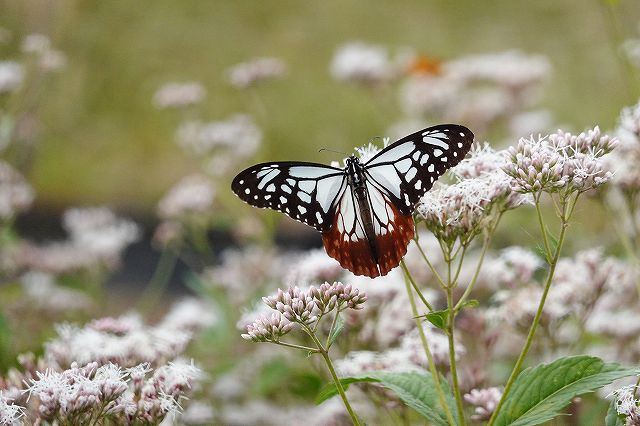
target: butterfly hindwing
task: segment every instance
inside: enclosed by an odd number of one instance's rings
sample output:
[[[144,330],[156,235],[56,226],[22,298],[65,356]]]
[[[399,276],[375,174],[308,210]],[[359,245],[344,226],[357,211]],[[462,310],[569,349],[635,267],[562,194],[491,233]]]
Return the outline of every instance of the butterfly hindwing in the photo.
[[[320,231],[325,231],[332,226],[336,205],[340,197],[347,188],[346,178],[343,170],[321,164],[300,162],[276,162],[258,164],[243,171],[235,177],[232,183],[232,190],[244,201],[254,206],[262,208],[269,208],[280,211],[292,218],[315,228]]]
[[[470,149],[474,136],[470,130],[463,126],[451,124],[430,127],[407,136],[388,146],[373,157],[364,165],[367,177],[371,184],[388,194],[390,199],[402,214],[410,215],[422,196],[432,187],[434,182],[448,169],[459,163]]]

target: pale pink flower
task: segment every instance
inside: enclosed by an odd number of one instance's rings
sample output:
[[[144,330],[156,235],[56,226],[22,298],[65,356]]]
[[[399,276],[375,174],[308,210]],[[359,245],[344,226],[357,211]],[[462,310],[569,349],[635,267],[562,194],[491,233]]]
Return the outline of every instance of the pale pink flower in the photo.
[[[335,78],[339,80],[370,84],[376,84],[387,81],[392,76],[392,65],[390,61],[388,51],[383,47],[362,42],[350,42],[339,47],[334,54],[330,68],[331,75]]]
[[[165,220],[187,220],[194,217],[204,217],[205,219],[211,216],[215,197],[215,190],[211,181],[207,177],[200,175],[191,175],[184,178],[180,181],[172,188],[168,192],[158,203],[158,215]]]
[[[0,161],[0,220],[13,218],[18,213],[28,208],[31,204],[34,198],[34,191],[23,178],[22,175],[7,163]],[[2,65],[0,62],[0,94],[2,91]]]
[[[228,79],[232,85],[238,88],[246,88],[264,81],[280,79],[287,75],[287,64],[282,60],[277,58],[267,57],[259,57],[252,60],[234,65],[227,70]]]
[[[191,81],[189,82],[174,82],[165,84],[156,91],[153,98],[153,103],[156,107],[161,109],[176,108],[183,108],[197,104],[203,101],[206,95],[206,90],[203,85],[198,82]]]
[[[487,389],[473,389],[468,393],[464,395],[465,402],[475,406],[475,411],[471,418],[478,421],[485,421],[489,419],[493,413],[502,395],[502,391],[495,387],[485,388]]]

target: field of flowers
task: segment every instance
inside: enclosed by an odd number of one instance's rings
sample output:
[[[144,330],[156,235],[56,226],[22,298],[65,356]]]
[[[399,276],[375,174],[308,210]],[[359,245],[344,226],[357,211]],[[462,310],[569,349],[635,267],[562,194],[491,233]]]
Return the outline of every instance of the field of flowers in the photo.
[[[487,11],[469,0],[447,9],[430,2],[398,5],[384,1],[376,12],[336,1],[306,9],[288,2],[272,6],[177,4],[46,2],[0,2],[0,425],[350,425],[640,425],[640,28],[640,13],[626,1],[542,2],[519,17],[510,2],[499,1]],[[416,232],[400,265],[378,279],[353,275],[325,252],[316,231],[278,213],[249,207],[231,194],[230,181],[244,168],[263,161],[294,160],[340,165],[353,152],[364,162],[401,137],[439,123],[460,123],[476,134],[471,151],[424,195],[412,213]],[[124,264],[138,266],[147,277],[126,290],[117,281]],[[41,236],[36,219],[59,215],[60,230]],[[153,254],[154,269],[147,272],[131,247],[143,245]],[[582,19],[570,13],[580,7]]]

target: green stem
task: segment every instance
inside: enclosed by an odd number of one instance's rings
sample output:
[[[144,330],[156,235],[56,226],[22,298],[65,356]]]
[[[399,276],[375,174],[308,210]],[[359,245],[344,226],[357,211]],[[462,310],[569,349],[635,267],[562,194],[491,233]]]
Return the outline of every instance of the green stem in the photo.
[[[338,377],[332,362],[328,354],[328,352],[311,329],[306,326],[303,326],[311,338],[317,346],[317,350],[322,356],[325,362],[343,402],[350,416],[354,426],[360,426],[360,423],[348,400],[344,389],[339,378]]]
[[[493,413],[487,425],[492,426],[496,419],[521,368],[525,358],[532,343],[538,325],[543,312],[544,305],[549,291],[563,244],[569,219],[572,213],[577,200],[577,195],[574,199],[569,201],[569,205],[567,207],[567,199],[562,200],[561,228],[555,252],[552,258],[550,252],[545,253],[550,260],[550,265],[542,295],[534,318],[528,333],[525,344],[513,368],[505,386],[502,396]],[[540,225],[543,231],[543,235],[547,236],[544,225],[541,221]],[[539,203],[539,196],[535,201]],[[535,208],[539,209],[537,203]],[[541,215],[538,220],[542,220]]]
[[[319,349],[315,348],[308,347],[306,346],[289,343],[280,341],[275,341],[272,343],[283,346],[302,350],[307,351],[313,353],[319,353],[320,351]]]
[[[162,297],[166,289],[177,263],[178,257],[173,251],[172,249],[167,247],[163,249],[157,266],[152,277],[139,300],[140,310],[147,313],[151,311]]]
[[[416,239],[416,244],[423,258],[438,281],[441,286],[444,287],[446,286],[444,282],[439,274],[427,257],[418,241]]]
[[[412,286],[415,290],[419,297],[423,303],[431,313],[433,311],[433,307],[431,305],[426,299],[420,290],[417,286],[410,273],[409,272],[405,262],[404,263],[404,259],[402,259],[401,262],[401,266],[404,272],[406,278],[408,278]]]
[[[328,333],[327,338],[325,345],[328,351],[329,347],[330,348],[331,344],[330,340],[333,333],[333,331],[337,322],[338,317],[340,313],[340,306],[339,304],[336,308],[336,313],[333,319]]]
[[[548,259],[544,259],[549,263],[551,258],[549,258],[551,251],[550,246],[548,240],[546,227],[544,223],[540,207],[540,199],[542,194],[541,192],[534,195],[534,201],[536,209],[537,214],[538,222],[540,226],[545,250],[545,254]]]
[[[455,353],[454,328],[455,314],[453,310],[453,303],[452,288],[446,288],[447,304],[449,312],[447,323],[447,332],[449,351],[450,367],[450,371],[452,378],[453,392],[454,392],[460,425],[465,426],[465,421],[464,410],[462,402],[462,398],[458,380]]]
[[[495,231],[499,223],[504,212],[501,212],[496,219],[496,220],[490,228],[488,233],[485,236],[482,247],[480,257],[477,264],[472,278],[462,295],[454,307],[453,312],[456,313],[461,309],[462,305],[466,300],[476,283],[487,251]]]
[[[455,426],[456,423],[450,409],[446,402],[445,396],[435,364],[433,357],[428,345],[427,339],[422,326],[422,322],[420,318],[418,318],[418,313],[416,304],[412,289],[410,285],[410,281],[405,275],[405,284],[411,307],[413,316],[415,320],[419,334],[428,362],[430,371],[432,375],[438,396],[439,401],[448,421],[451,426]]]

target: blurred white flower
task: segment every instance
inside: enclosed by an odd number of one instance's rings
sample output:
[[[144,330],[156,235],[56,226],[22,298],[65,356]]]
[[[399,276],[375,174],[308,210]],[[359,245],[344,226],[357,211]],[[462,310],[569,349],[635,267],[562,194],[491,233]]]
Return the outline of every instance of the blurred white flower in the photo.
[[[178,303],[165,319],[154,326],[146,326],[137,315],[127,315],[117,318],[105,318],[91,322],[83,327],[71,324],[61,324],[56,326],[57,336],[45,344],[45,358],[55,365],[68,366],[74,361],[82,364],[94,361],[104,364],[112,362],[125,367],[132,367],[145,361],[156,367],[181,355],[192,340],[195,332],[213,323],[216,319],[207,311],[206,317],[195,319],[184,314],[185,305]]]
[[[63,226],[68,233],[73,244],[99,256],[109,258],[118,258],[123,250],[130,244],[138,240],[140,236],[140,229],[134,222],[117,216],[109,209],[105,207],[94,207],[92,208],[73,208],[66,211],[63,216]]]
[[[22,83],[24,79],[24,73],[22,65],[13,61],[0,61],[0,94],[16,90]]]
[[[31,53],[40,54],[48,50],[51,46],[51,41],[49,37],[42,34],[35,33],[31,34],[27,34],[22,41],[21,50],[26,53]]]
[[[216,309],[212,304],[200,299],[194,297],[190,297],[174,303],[170,310],[163,318],[158,327],[177,330],[179,331],[184,330],[195,332],[215,325],[218,320],[218,315]]]
[[[330,71],[333,77],[340,80],[372,84],[384,82],[391,77],[392,67],[387,49],[383,47],[362,42],[350,42],[339,47],[334,54],[330,67]]]
[[[201,83],[193,81],[194,82],[174,82],[168,83],[160,87],[155,93],[153,97],[153,103],[156,107],[161,109],[174,108],[182,108],[197,104],[203,101],[206,95],[206,90]]]
[[[625,41],[622,45],[622,49],[624,53],[632,64],[640,69],[640,39],[629,39]]]
[[[619,415],[625,416],[626,420],[625,424],[631,426],[638,424],[640,421],[640,400],[637,396],[637,385],[628,385],[615,390],[612,394],[615,399],[615,405],[616,413]]]
[[[231,153],[242,157],[250,155],[256,151],[260,144],[263,134],[248,115],[235,115],[224,121],[214,121],[206,123],[195,121],[186,122],[179,127],[177,134],[178,143],[182,148],[199,156],[210,155],[215,148],[222,148]]]
[[[12,167],[7,163],[0,161],[0,220],[13,218],[17,213],[26,209],[30,206],[34,198],[34,193],[32,189],[20,174]]]
[[[437,117],[448,117],[449,108],[455,103],[460,102],[461,92],[465,89],[460,81],[443,76],[424,76],[420,75],[407,79],[400,88],[401,105],[406,113],[413,116],[417,115],[424,116],[434,115]]]
[[[209,402],[195,400],[189,403],[189,404],[180,417],[180,420],[187,425],[199,425],[212,424],[214,423],[215,413],[214,409]]]
[[[471,418],[477,421],[485,421],[489,419],[493,413],[502,395],[502,391],[494,386],[486,389],[473,389],[468,393],[464,395],[464,400],[468,403],[475,406],[475,410]]]
[[[21,278],[21,282],[26,295],[34,305],[35,307],[56,312],[64,312],[74,310],[89,310],[93,305],[91,299],[81,291],[61,286],[57,284],[53,275],[47,273],[31,271],[24,274]]]
[[[551,74],[551,64],[545,56],[539,55],[529,55],[516,50],[512,50],[493,54],[486,54],[472,55],[449,61],[443,65],[443,73],[448,74],[453,78],[464,81],[487,81],[513,89],[520,90],[538,83],[546,79]]]
[[[65,54],[58,50],[50,49],[41,56],[39,64],[42,69],[46,71],[56,71],[62,69],[66,66],[67,62],[67,58]]]
[[[191,175],[184,178],[173,187],[169,191],[160,201],[158,205],[158,213],[159,217],[165,220],[184,220],[194,216],[199,216],[210,217],[214,211],[212,209],[215,196],[215,190],[210,180],[206,177],[202,175]]]
[[[259,57],[252,60],[234,65],[227,70],[228,79],[233,86],[240,88],[245,88],[264,81],[283,78],[287,73],[287,64],[281,59],[269,57]]]
[[[525,111],[516,114],[510,117],[508,126],[511,135],[516,138],[522,137],[524,135],[547,134],[552,127],[553,119],[552,113],[547,110],[540,109],[540,110]]]

